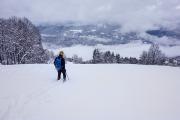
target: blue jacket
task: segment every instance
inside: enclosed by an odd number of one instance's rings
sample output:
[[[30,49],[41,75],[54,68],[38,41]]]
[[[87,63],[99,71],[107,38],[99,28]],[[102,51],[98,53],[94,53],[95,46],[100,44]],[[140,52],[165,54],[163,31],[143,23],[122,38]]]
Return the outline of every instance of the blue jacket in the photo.
[[[56,67],[57,71],[61,70],[65,70],[65,59],[61,56],[57,56],[54,61],[55,69]]]

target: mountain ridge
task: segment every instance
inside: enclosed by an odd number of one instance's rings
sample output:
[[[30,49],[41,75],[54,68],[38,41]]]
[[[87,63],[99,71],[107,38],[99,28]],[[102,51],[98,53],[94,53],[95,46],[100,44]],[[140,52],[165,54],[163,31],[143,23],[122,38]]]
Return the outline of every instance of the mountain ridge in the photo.
[[[70,46],[79,44],[93,46],[98,44],[109,45],[126,44],[133,41],[140,40],[144,43],[151,44],[159,41],[157,40],[161,38],[161,43],[163,38],[163,37],[167,39],[172,39],[180,42],[180,30],[176,29],[170,30],[172,29],[162,28],[149,30],[145,31],[143,36],[140,34],[143,34],[136,31],[134,33],[133,31],[127,32],[123,32],[120,25],[116,24],[109,24],[105,23],[99,24],[73,24],[67,23],[69,24],[41,25],[38,26],[40,32],[42,36],[42,42],[47,43],[49,43],[64,46]],[[177,44],[169,44],[169,46],[175,45]]]

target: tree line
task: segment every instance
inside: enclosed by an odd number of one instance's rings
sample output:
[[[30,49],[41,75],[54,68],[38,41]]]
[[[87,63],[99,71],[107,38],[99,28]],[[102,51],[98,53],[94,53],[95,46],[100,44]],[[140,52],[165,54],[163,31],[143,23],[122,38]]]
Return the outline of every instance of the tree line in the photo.
[[[176,66],[180,66],[180,59],[179,57],[175,58],[166,57],[166,56],[159,48],[158,44],[152,44],[149,49],[148,51],[143,51],[139,58],[131,57],[121,57],[120,54],[116,54],[113,52],[108,51],[102,52],[98,49],[94,49],[93,53],[93,57],[92,60],[84,61],[83,62],[82,58],[75,55],[71,58],[68,58],[68,60],[74,62],[74,63],[87,64],[114,64],[112,63],[121,64],[136,64],[153,65],[165,65]]]
[[[36,26],[31,23],[27,18],[22,18],[12,17],[8,19],[4,19],[0,18],[0,63],[9,65],[10,64],[26,64],[41,63],[45,63],[47,62],[49,58],[48,55],[48,51],[44,50],[42,46],[41,40],[41,36],[39,31],[36,27]]]

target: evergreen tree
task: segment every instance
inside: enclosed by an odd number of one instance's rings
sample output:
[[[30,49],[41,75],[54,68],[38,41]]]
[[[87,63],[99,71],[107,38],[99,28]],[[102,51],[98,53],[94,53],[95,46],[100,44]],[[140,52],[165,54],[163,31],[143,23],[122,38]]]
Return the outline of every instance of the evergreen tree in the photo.
[[[115,59],[116,57],[116,63],[121,63],[121,59],[119,54],[116,54]]]
[[[112,63],[112,58],[111,53],[112,52],[108,51],[104,53],[104,62],[107,63]]]
[[[93,52],[93,63],[96,63],[94,64],[98,63],[102,63],[103,62],[102,55],[99,50],[100,49],[95,49]]]
[[[111,63],[116,63],[116,57],[113,51],[111,54]]]
[[[135,58],[131,57],[129,59],[130,64],[137,64],[138,62],[139,61]]]

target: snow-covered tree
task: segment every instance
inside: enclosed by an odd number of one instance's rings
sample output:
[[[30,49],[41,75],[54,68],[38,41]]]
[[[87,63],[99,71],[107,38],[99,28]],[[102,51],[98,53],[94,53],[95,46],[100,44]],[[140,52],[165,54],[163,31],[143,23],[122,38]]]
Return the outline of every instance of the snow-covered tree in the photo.
[[[75,54],[74,56],[73,54],[72,61],[72,62],[77,64],[78,63],[82,63],[82,61],[83,61],[81,57],[77,57],[79,56]]]
[[[120,56],[120,54],[116,54],[115,59],[116,57],[116,63],[121,63],[122,62]]]
[[[12,17],[8,19],[0,19],[0,62],[3,64],[15,64],[34,63],[44,63],[48,61],[48,57],[44,50],[42,46],[41,40],[41,36],[38,29],[26,18],[22,18]]]
[[[107,63],[112,63],[112,56],[110,51],[108,51],[104,53],[104,62]]]
[[[137,64],[138,62],[138,60],[136,58],[132,57],[129,58],[129,63],[132,64]]]
[[[150,65],[156,64],[160,65],[164,64],[165,60],[166,59],[164,54],[163,54],[159,48],[158,44],[152,44],[149,49],[148,52],[144,51],[143,52],[141,56],[140,57],[140,62],[143,64],[152,64]]]
[[[98,63],[102,63],[103,62],[103,58],[101,57],[103,57],[101,51],[100,53],[99,49],[95,49],[93,52],[93,63],[96,63],[94,64]]]
[[[118,63],[116,61],[116,57],[113,51],[111,54],[111,63]]]
[[[140,63],[143,64],[148,64],[148,55],[147,51],[143,51],[143,52],[140,56]]]
[[[164,63],[165,57],[165,56],[161,51],[159,48],[158,44],[152,44],[148,52],[148,63],[151,64],[159,64],[159,65]]]

